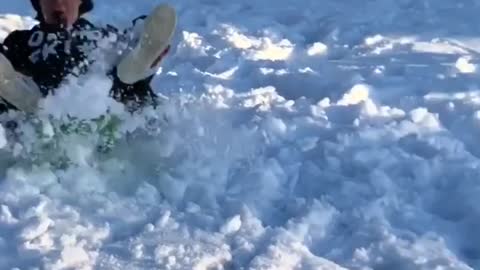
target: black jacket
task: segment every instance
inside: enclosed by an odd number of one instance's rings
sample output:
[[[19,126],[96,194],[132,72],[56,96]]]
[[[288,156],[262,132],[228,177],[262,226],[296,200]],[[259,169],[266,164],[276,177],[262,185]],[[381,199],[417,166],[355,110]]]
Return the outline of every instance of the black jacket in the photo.
[[[30,30],[14,31],[4,40],[3,46],[0,46],[0,50],[10,61],[17,71],[32,78],[45,96],[51,93],[63,83],[68,75],[79,76],[86,73],[102,52],[118,52],[120,44],[126,45],[126,32],[122,33],[112,27],[99,28],[85,19],[81,18],[68,30],[53,28],[48,25],[41,23]],[[152,76],[133,84],[125,84],[118,79],[115,68],[111,67],[107,72],[113,81],[113,86],[110,93],[115,99],[128,105],[132,110],[147,103],[155,103],[155,96],[150,86]],[[7,102],[3,109],[12,108]]]

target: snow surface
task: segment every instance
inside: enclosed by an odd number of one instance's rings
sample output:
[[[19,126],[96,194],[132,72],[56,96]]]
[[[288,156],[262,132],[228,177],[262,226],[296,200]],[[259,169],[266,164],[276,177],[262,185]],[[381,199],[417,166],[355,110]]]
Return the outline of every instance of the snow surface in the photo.
[[[480,195],[480,82],[478,72],[480,41],[480,2],[473,0],[373,0],[369,1],[269,0],[170,0],[179,12],[179,26],[171,53],[153,84],[165,98],[162,106],[133,115],[124,113],[121,106],[106,97],[110,82],[99,73],[64,88],[60,95],[46,99],[37,118],[14,113],[1,116],[0,245],[0,269],[296,269],[389,269],[480,269],[480,208],[477,201]],[[96,22],[127,26],[129,20],[160,2],[148,0],[127,1],[101,0],[90,17]],[[120,121],[117,142],[109,152],[96,151],[102,140],[102,125],[85,120],[102,116],[109,108],[111,112],[106,118]],[[10,15],[0,17],[1,38],[14,28],[30,26],[31,20]],[[31,16],[27,0],[0,3],[0,12]],[[63,133],[58,130],[67,123],[76,131]],[[20,125],[13,131],[9,119],[16,119]],[[95,132],[82,128],[82,122]]]

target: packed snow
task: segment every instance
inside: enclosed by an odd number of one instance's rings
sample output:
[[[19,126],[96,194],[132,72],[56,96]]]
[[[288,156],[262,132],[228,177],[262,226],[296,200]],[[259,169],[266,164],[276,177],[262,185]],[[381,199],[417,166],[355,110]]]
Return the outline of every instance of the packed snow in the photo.
[[[480,85],[478,71],[480,40],[479,1],[419,0],[326,1],[312,0],[254,0],[169,0],[179,14],[179,25],[170,53],[152,84],[162,97],[162,105],[131,114],[107,96],[111,82],[101,74],[91,74],[64,87],[43,101],[38,115],[30,116],[14,112],[0,116],[0,269],[180,269],[323,270],[440,269],[463,270],[480,268],[480,208],[477,201],[480,196]],[[143,0],[132,1],[100,0],[89,18],[96,23],[127,27],[131,19],[146,12],[161,1]],[[15,29],[32,27],[34,14],[27,0],[0,3],[0,40]]]

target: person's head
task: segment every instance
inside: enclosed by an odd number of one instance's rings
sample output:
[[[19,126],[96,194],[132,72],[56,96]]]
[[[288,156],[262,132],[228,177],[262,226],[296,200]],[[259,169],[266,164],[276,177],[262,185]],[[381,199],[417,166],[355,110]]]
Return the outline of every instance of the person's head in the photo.
[[[93,9],[93,4],[92,0],[31,0],[32,4],[34,8],[37,12],[37,19],[40,21],[50,25],[54,25],[67,28],[74,24],[78,19],[82,15],[87,12]]]

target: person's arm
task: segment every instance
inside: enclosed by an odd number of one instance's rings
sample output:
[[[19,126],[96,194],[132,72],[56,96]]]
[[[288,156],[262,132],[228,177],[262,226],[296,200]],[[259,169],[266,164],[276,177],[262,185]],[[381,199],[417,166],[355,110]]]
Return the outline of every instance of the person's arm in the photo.
[[[8,111],[9,110],[16,110],[17,108],[11,104],[6,100],[0,96],[0,114],[2,114]],[[2,54],[6,56],[8,58],[7,54],[8,54],[6,47],[4,44],[0,43],[0,54]]]
[[[29,54],[28,50],[28,34],[24,31],[14,31],[7,36],[3,43],[1,47],[0,52],[7,57],[7,58],[12,64],[15,70],[27,76],[31,76],[31,72],[29,72],[31,63],[28,58]]]
[[[31,68],[28,56],[28,32],[24,31],[17,31],[11,33],[5,40],[0,49],[0,70],[3,74],[0,74],[0,95],[6,106],[0,107],[0,111],[5,111],[6,109],[13,108],[22,110],[26,112],[32,112],[36,110],[38,103],[42,96],[40,91],[33,80],[26,78],[29,74],[28,70]]]

